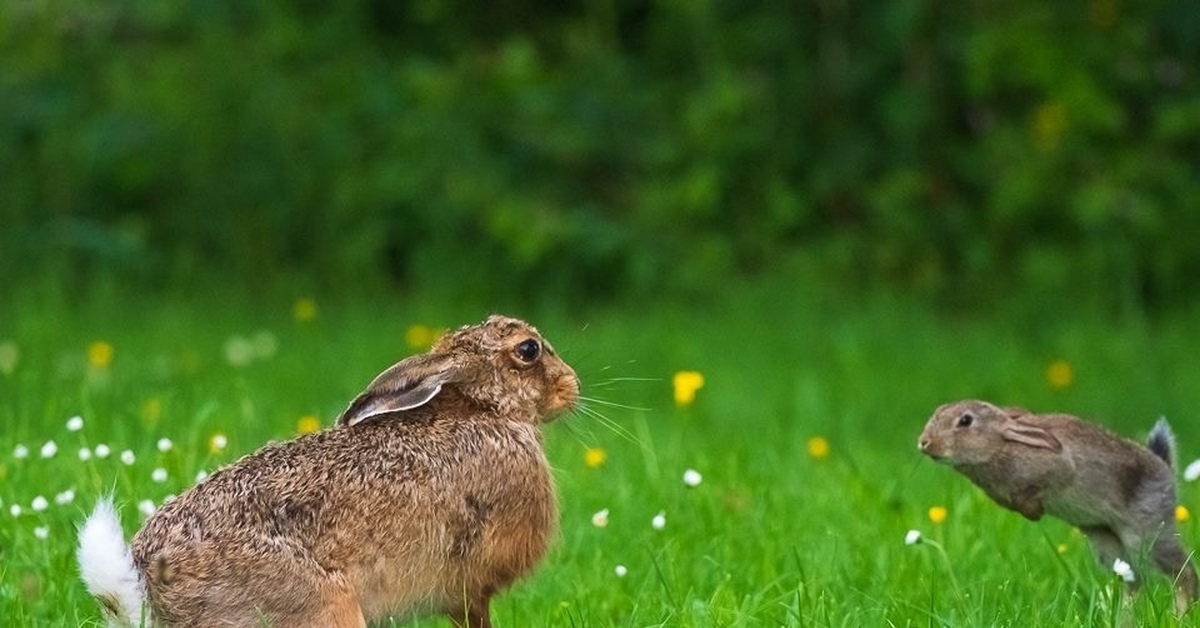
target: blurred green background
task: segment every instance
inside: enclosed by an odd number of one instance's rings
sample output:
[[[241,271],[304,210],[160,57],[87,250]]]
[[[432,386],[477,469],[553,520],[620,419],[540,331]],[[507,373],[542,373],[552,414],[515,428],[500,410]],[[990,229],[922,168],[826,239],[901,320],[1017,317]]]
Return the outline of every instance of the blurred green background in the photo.
[[[361,294],[379,290],[485,302],[517,296],[546,302],[583,303],[693,295],[800,262],[837,286],[909,293],[942,305],[980,307],[1021,294],[1116,312],[1160,310],[1193,301],[1200,268],[1200,13],[1189,0],[967,1],[589,1],[574,6],[537,2],[242,0],[5,0],[0,12],[0,282],[75,295],[129,289],[157,294],[217,284],[248,290]]]

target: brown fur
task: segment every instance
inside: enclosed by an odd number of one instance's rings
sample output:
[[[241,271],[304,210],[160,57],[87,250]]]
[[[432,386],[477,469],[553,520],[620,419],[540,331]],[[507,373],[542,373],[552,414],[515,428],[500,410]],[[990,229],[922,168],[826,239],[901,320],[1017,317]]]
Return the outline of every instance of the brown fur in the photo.
[[[550,472],[542,449],[539,425],[575,405],[579,389],[575,374],[530,325],[494,315],[481,325],[465,327],[442,338],[429,353],[404,360],[381,374],[350,406],[334,428],[267,446],[219,471],[169,503],[148,520],[132,541],[133,560],[145,583],[151,612],[158,625],[177,627],[364,627],[367,621],[393,614],[445,613],[460,626],[490,626],[489,599],[536,567],[556,530],[557,508]],[[541,348],[532,363],[522,359],[516,347],[531,339]]]
[[[1034,414],[1020,408],[996,406],[982,401],[962,401],[940,406],[928,422],[918,442],[919,450],[967,476],[997,503],[1035,521],[1047,513],[1076,526],[1089,538],[1101,561],[1111,568],[1116,557],[1140,568],[1145,566],[1147,555],[1151,563],[1174,579],[1178,587],[1177,607],[1182,611],[1197,599],[1197,575],[1177,535],[1175,525],[1175,487],[1170,461],[1170,432],[1164,421],[1155,430],[1158,446],[1166,449],[1161,455],[1088,422],[1066,414]]]

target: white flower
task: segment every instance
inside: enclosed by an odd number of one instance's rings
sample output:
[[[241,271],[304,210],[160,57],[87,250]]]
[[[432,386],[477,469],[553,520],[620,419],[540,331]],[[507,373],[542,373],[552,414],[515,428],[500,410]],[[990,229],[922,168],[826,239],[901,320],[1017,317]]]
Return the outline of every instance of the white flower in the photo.
[[[217,433],[212,436],[210,443],[211,449],[215,452],[224,450],[227,445],[227,436],[221,433]]]
[[[904,541],[906,545],[912,545],[916,544],[920,542],[922,538],[922,533],[918,530],[913,529],[908,531],[905,537]]]
[[[67,429],[72,432],[77,432],[81,430],[84,425],[84,421],[82,417],[78,415],[70,417],[66,424]]]
[[[43,459],[51,458],[55,456],[58,450],[57,444],[52,440],[45,442],[40,451],[40,454]]]
[[[195,477],[195,483],[199,483],[206,479],[209,475],[208,471],[202,469],[202,470],[198,471]]]
[[[75,490],[72,488],[59,493],[55,497],[55,503],[59,505],[65,505],[72,502],[75,497]]]
[[[665,512],[660,512],[653,517],[651,522],[652,528],[656,530],[663,530],[666,524]]]
[[[169,451],[174,447],[172,442],[169,438],[160,438],[157,442],[157,448],[159,451],[164,453]]]
[[[160,467],[156,468],[152,472],[151,477],[154,482],[161,483],[165,482],[168,478],[168,474],[166,469]]]
[[[235,336],[228,339],[224,344],[223,348],[226,359],[229,364],[235,367],[243,367],[248,365],[254,358],[254,345],[244,337]]]
[[[625,565],[619,564],[614,567],[614,573],[618,578],[622,578],[626,576],[628,571]]]
[[[17,459],[24,459],[28,457],[29,453],[29,449],[25,445],[19,444],[14,447],[13,453],[13,457]]]
[[[47,539],[49,535],[49,529],[45,526],[39,526],[34,528],[33,533],[35,537],[41,540]]]
[[[1190,463],[1185,469],[1183,473],[1184,479],[1189,482],[1197,480],[1200,476],[1200,458]]]
[[[154,513],[156,509],[152,500],[146,499],[138,502],[138,510],[144,517],[148,517]]]
[[[132,451],[127,449],[123,451],[120,455],[120,459],[122,463],[128,466],[133,465],[136,459],[135,455]]]
[[[683,481],[687,486],[692,487],[699,485],[702,481],[702,477],[700,473],[693,469],[687,469],[683,475]]]
[[[1127,583],[1133,583],[1135,580],[1135,575],[1130,565],[1126,562],[1119,558],[1114,561],[1112,568],[1113,572],[1119,576]]]
[[[19,517],[22,513],[22,507],[18,504],[12,504],[9,510],[10,514],[14,517]]]
[[[48,500],[44,496],[38,495],[31,501],[31,509],[35,512],[43,512],[48,508],[49,504]]]
[[[108,457],[111,451],[108,445],[102,443],[97,445],[94,449],[94,453],[96,457],[100,459],[104,459]]]
[[[608,525],[609,509],[603,509],[593,514],[591,521],[594,526],[602,528]]]
[[[254,334],[250,341],[255,359],[268,359],[274,356],[278,348],[278,342],[275,336],[269,331],[263,330]]]
[[[78,456],[79,460],[83,461],[87,461],[91,459],[92,455],[92,451],[86,447],[82,447],[78,452]]]

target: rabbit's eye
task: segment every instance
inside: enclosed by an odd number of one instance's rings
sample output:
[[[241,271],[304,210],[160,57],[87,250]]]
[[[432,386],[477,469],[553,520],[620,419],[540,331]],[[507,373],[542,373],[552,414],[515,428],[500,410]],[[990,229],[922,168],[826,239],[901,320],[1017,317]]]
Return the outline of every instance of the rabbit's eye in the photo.
[[[965,413],[958,418],[957,425],[959,427],[967,427],[971,426],[974,420],[974,416],[969,413]]]
[[[526,363],[533,363],[538,357],[541,350],[541,346],[536,340],[528,339],[518,344],[514,349],[515,355],[522,361]]]

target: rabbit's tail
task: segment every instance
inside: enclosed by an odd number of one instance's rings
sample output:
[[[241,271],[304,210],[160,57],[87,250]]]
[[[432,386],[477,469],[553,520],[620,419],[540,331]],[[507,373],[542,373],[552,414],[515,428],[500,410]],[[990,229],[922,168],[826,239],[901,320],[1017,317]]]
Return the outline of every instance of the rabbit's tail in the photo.
[[[111,497],[104,497],[98,501],[93,512],[86,520],[80,530],[77,556],[82,578],[89,592],[103,608],[111,626],[140,626],[143,620],[143,602],[145,598],[143,585],[136,569]]]
[[[1147,443],[1147,448],[1153,453],[1164,461],[1168,466],[1173,468],[1175,465],[1174,455],[1175,449],[1175,441],[1173,433],[1167,422],[1166,417],[1160,417],[1148,436]]]

